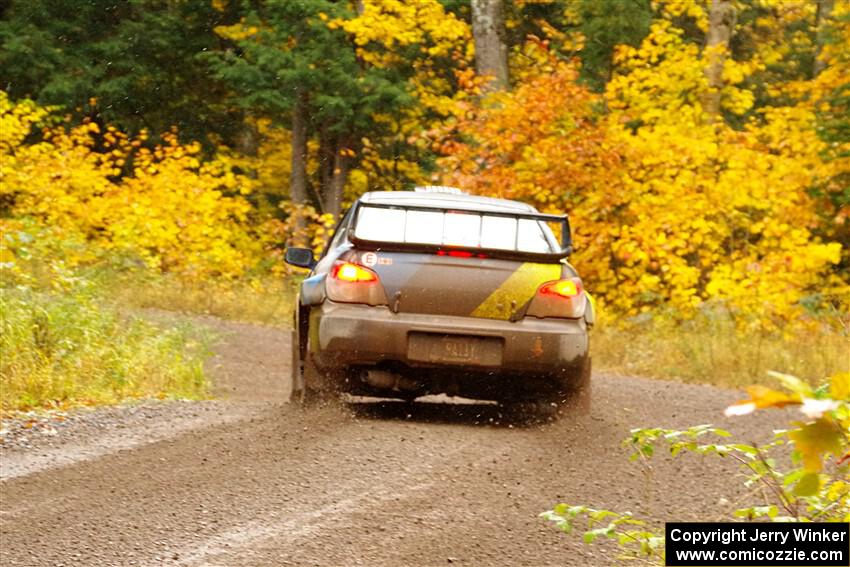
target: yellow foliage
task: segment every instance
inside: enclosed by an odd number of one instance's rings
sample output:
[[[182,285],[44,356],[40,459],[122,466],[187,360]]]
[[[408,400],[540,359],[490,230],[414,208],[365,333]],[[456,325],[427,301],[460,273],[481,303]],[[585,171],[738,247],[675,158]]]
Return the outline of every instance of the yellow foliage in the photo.
[[[615,125],[609,133],[622,143],[628,156],[619,192],[628,197],[619,202],[617,216],[580,230],[596,235],[590,247],[579,250],[577,262],[589,262],[594,278],[594,287],[616,311],[635,315],[643,308],[666,302],[686,312],[709,299],[724,299],[741,312],[779,315],[784,321],[794,315],[801,299],[815,290],[826,291],[830,266],[839,261],[840,244],[818,242],[809,231],[816,221],[816,210],[805,190],[814,183],[816,172],[808,168],[805,157],[774,154],[760,142],[757,131],[747,133],[661,124],[632,133]],[[609,249],[614,261],[601,263],[597,260]],[[583,223],[584,206],[576,207],[577,223]],[[586,204],[593,205],[595,198],[591,195]]]
[[[617,117],[625,121],[637,120],[650,124],[675,116],[677,121],[698,126],[702,121],[702,109],[699,103],[700,97],[709,90],[708,83],[704,73],[706,54],[696,45],[685,41],[682,30],[676,27],[669,20],[658,20],[653,23],[647,36],[639,47],[620,45],[615,49],[614,62],[618,70],[608,85],[606,97],[609,108],[622,112]],[[724,66],[724,77],[727,85],[721,90],[723,108],[736,114],[743,114],[753,106],[753,94],[739,86],[759,64],[745,63],[727,59]]]
[[[465,71],[473,59],[471,30],[468,24],[446,11],[438,0],[417,0],[413,2],[398,0],[364,0],[362,13],[352,19],[330,21],[329,26],[340,28],[351,34],[356,45],[358,56],[368,63],[378,67],[386,68],[401,64],[406,66],[409,57],[407,50],[417,46],[425,57],[416,60],[414,74],[411,80],[412,91],[421,103],[421,108],[414,111],[414,118],[420,116],[423,110],[429,110],[447,117],[454,109],[453,101],[465,95],[465,91],[455,92],[452,85],[442,78],[444,71],[440,63],[444,58],[450,58],[461,86],[465,86]]]
[[[450,56],[461,45],[466,45],[471,37],[469,26],[464,22],[445,10],[438,0],[419,0],[412,2],[397,0],[364,0],[363,5],[363,12],[353,19],[333,21],[330,25],[340,27],[354,36],[355,43],[362,48],[371,42],[375,42],[385,47],[385,53],[392,54],[397,46],[407,46],[420,44],[430,57]],[[361,49],[360,54],[369,62],[381,67],[385,62],[378,53]]]
[[[282,195],[288,194],[288,189],[291,172],[291,134],[288,130],[272,125],[268,119],[260,119],[258,123],[258,130],[261,137],[261,142],[258,149],[257,185],[263,188],[264,192]]]
[[[464,105],[465,117],[440,149],[446,156],[440,163],[449,171],[448,181],[477,192],[526,200],[543,209],[565,209],[572,215],[577,250],[573,258],[602,305],[616,316],[634,316],[666,304],[686,318],[710,302],[727,305],[743,330],[750,325],[777,330],[803,314],[802,302],[811,296],[850,296],[850,288],[831,271],[840,260],[841,244],[821,241],[811,232],[819,224],[818,203],[808,193],[847,169],[847,159],[823,160],[826,146],[817,136],[815,111],[809,102],[765,109],[740,132],[722,124],[705,124],[699,96],[708,88],[704,73],[706,54],[687,42],[668,18],[655,21],[648,36],[639,47],[619,46],[615,54],[616,73],[604,96],[609,112],[594,124],[592,108],[601,101],[576,84],[576,73],[563,63],[549,61],[531,71],[515,92],[494,94],[477,107]],[[741,85],[763,65],[759,61],[727,62],[724,73],[729,84],[722,91],[724,109],[741,115],[751,108],[754,95]],[[665,1],[665,11],[675,16],[699,3]]]
[[[229,25],[216,26],[214,29],[215,33],[221,37],[233,41],[240,41],[248,39],[260,32],[260,28],[256,26],[248,24],[244,18],[235,24]]]
[[[639,48],[622,48],[617,55],[620,72],[609,85],[609,136],[620,143],[627,157],[621,189],[625,195],[619,215],[623,226],[614,229],[609,239],[595,237],[593,247],[579,254],[597,268],[599,255],[610,248],[616,260],[595,271],[597,290],[616,311],[634,314],[660,300],[686,311],[708,300],[724,300],[742,313],[770,314],[786,321],[797,314],[801,299],[813,292],[847,293],[847,286],[829,279],[830,267],[840,261],[840,244],[819,242],[810,231],[817,223],[817,206],[807,192],[835,175],[847,163],[823,161],[825,146],[816,135],[815,112],[803,105],[763,109],[761,119],[749,123],[744,131],[702,123],[699,96],[706,86],[702,71],[706,55],[681,41],[681,32],[665,20],[654,24],[650,34]],[[724,88],[724,107],[739,114],[751,108],[753,94],[734,85]],[[727,81],[741,83],[748,75],[761,68],[760,62],[727,62],[724,73]],[[625,126],[635,119],[643,123],[635,132]],[[634,302],[641,294],[650,301]]]
[[[103,203],[108,209],[104,216],[110,245],[129,249],[141,254],[151,266],[167,271],[179,271],[199,277],[212,273],[227,275],[239,275],[255,263],[260,252],[254,236],[246,228],[251,205],[237,195],[250,192],[251,180],[234,173],[222,163],[215,160],[201,163],[198,158],[200,145],[181,146],[173,134],[165,138],[164,144],[152,150],[142,149],[134,156],[135,174],[123,180],[119,189],[111,191]]]
[[[848,386],[850,373],[838,373],[829,379],[829,387],[823,392],[817,392],[806,382],[794,376],[775,372],[768,373],[780,381],[786,391],[780,391],[762,386],[753,386],[747,389],[750,398],[727,408],[727,415],[743,415],[756,409],[781,408],[788,406],[797,406],[806,419],[795,423],[795,428],[786,433],[802,459],[804,470],[809,473],[820,473],[823,469],[825,460],[830,456],[842,461],[850,458],[850,453],[846,453],[848,440],[847,433],[850,429],[850,390]]]
[[[666,18],[672,18],[686,16],[692,18],[698,27],[703,31],[708,30],[708,23],[707,6],[711,0],[653,0],[652,4],[655,11],[660,10]]]
[[[29,102],[13,103],[0,91],[0,119],[3,125],[0,141],[0,196],[11,204],[11,217],[29,217],[44,225],[54,227],[96,243],[108,249],[131,251],[152,267],[200,278],[213,275],[238,276],[254,266],[263,256],[267,238],[253,230],[249,217],[251,206],[242,196],[252,190],[254,181],[233,171],[226,161],[217,159],[203,160],[199,144],[180,145],[174,133],[165,135],[161,144],[150,149],[142,145],[147,135],[132,140],[110,126],[103,130],[95,123],[85,122],[66,131],[63,127],[43,128],[40,141],[28,144],[25,138],[48,113]]]
[[[311,247],[316,255],[322,252],[330,238],[338,220],[330,213],[320,214],[310,205],[294,205],[290,203],[286,203],[281,206],[287,213],[287,220],[277,226],[280,234],[288,237],[289,245]]]
[[[256,155],[248,155],[222,145],[218,147],[216,157],[227,169],[244,173],[252,181],[245,186],[252,188],[251,193],[254,197],[257,210],[262,216],[273,216],[280,199],[289,197],[289,186],[291,171],[291,131],[275,125],[267,117],[258,119],[249,119],[247,125],[255,130],[258,139]],[[311,159],[308,168],[312,174],[317,166],[315,159]]]

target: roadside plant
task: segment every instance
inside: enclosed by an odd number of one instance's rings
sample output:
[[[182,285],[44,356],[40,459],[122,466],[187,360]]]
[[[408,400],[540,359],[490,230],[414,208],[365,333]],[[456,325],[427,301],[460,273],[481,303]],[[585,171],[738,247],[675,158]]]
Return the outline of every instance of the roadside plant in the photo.
[[[98,251],[77,238],[64,239],[61,231],[45,229],[41,231],[7,230],[0,239],[0,415],[32,410],[115,403],[144,398],[173,399],[197,399],[206,397],[208,384],[203,368],[210,338],[207,333],[190,325],[165,326],[152,323],[109,303],[107,283],[99,272],[87,268],[84,262],[91,258],[97,259]]]
[[[749,398],[726,408],[726,416],[742,416],[759,410],[791,407],[801,414],[786,429],[775,431],[773,439],[765,444],[734,443],[729,432],[711,425],[699,425],[681,430],[658,428],[634,428],[622,444],[631,449],[630,460],[640,462],[649,470],[650,459],[663,447],[674,458],[683,453],[690,453],[728,458],[739,463],[744,473],[749,502],[734,511],[731,520],[756,520],[772,522],[850,522],[850,372],[835,374],[817,389],[797,377],[776,372],[769,372],[782,386],[781,391],[756,384],[748,388]],[[663,530],[629,513],[561,503],[540,515],[566,533],[583,530],[584,543],[591,543],[600,538],[613,540],[621,550],[618,559],[650,565],[663,565],[665,558]]]

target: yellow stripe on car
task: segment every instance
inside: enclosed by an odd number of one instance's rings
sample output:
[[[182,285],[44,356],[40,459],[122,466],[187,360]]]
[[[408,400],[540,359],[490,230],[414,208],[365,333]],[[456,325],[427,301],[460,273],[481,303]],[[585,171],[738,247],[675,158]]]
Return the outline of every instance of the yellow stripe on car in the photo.
[[[532,298],[539,286],[545,282],[560,279],[562,265],[555,264],[523,263],[489,296],[470,314],[474,317],[508,320],[516,309]]]

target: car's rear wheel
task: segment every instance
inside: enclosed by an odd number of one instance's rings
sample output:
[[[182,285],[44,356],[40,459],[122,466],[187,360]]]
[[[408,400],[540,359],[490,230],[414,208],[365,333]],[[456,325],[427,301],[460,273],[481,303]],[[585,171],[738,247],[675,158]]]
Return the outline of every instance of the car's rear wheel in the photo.
[[[564,415],[589,415],[591,407],[591,359],[588,355],[578,366],[545,379],[542,377],[538,378],[535,384],[528,384],[528,389],[517,392],[509,398],[500,400],[500,404],[505,407],[509,414],[514,417],[554,419]]]
[[[304,406],[314,404],[330,398],[330,393],[327,387],[327,381],[312,359],[310,347],[308,338],[306,348],[301,348],[299,333],[293,330],[292,335],[292,347],[290,389],[290,402]]]
[[[289,382],[289,403],[301,403],[304,395],[304,383],[301,358],[300,354],[299,335],[296,324],[296,328],[291,333],[291,360]]]
[[[303,405],[313,405],[329,400],[329,394],[327,390],[323,388],[323,376],[312,361],[308,349],[308,354],[302,364],[302,374],[304,385],[301,395],[300,403]]]

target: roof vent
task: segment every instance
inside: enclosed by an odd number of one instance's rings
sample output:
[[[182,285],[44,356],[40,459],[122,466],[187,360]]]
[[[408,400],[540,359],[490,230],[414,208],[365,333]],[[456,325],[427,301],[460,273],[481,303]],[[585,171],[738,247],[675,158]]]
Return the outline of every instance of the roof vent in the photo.
[[[426,193],[440,193],[447,194],[462,195],[466,194],[466,193],[457,188],[445,186],[421,186],[413,188],[415,192]]]

